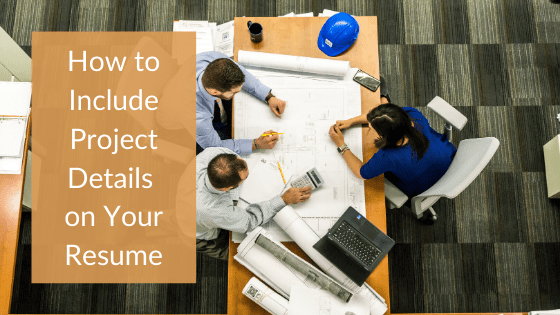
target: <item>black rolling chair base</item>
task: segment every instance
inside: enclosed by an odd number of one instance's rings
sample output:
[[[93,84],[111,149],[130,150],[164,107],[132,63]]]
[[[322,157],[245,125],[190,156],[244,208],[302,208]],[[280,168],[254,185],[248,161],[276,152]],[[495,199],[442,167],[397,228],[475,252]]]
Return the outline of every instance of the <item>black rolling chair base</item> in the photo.
[[[430,207],[424,212],[422,217],[418,220],[422,223],[426,225],[433,225],[437,220],[437,216],[435,212],[432,207]]]

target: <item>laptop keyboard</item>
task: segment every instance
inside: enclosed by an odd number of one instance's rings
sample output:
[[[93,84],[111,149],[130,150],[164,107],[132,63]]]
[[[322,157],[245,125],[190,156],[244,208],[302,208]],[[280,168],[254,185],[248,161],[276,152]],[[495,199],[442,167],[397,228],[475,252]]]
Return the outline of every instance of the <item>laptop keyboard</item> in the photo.
[[[343,221],[339,227],[334,231],[329,234],[340,243],[344,247],[355,256],[364,264],[369,267],[373,264],[377,257],[381,254],[381,250],[376,246],[366,241],[360,236],[358,231],[347,222]]]

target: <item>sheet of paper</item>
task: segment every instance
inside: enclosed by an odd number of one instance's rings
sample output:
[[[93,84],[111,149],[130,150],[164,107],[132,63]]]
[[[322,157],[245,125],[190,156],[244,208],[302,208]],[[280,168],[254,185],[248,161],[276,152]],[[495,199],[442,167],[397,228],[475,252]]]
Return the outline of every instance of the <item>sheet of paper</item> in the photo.
[[[213,50],[215,50],[215,40],[217,29],[217,23],[213,22],[209,23],[209,25],[211,32],[211,38],[212,42]]]
[[[280,17],[314,17],[313,12],[304,13],[298,14],[293,13],[295,12],[291,12],[285,15],[279,16]]]
[[[322,16],[325,16],[329,17],[334,15],[340,12],[331,10],[327,9],[324,9],[322,14],[324,15]]]
[[[320,12],[319,16],[323,16],[330,17],[338,13],[340,13],[339,11],[335,11],[327,9],[324,9],[322,15]]]
[[[323,290],[311,289],[302,287],[292,286],[289,301],[289,315],[335,315],[342,314],[365,315],[369,315],[369,299],[364,296],[353,296],[351,300],[347,303],[343,302],[331,293]]]
[[[23,156],[23,147],[26,133],[27,123],[26,119],[22,118],[0,118],[0,157],[19,157]]]
[[[209,28],[205,28],[196,31],[196,53],[198,54],[203,52],[214,51],[213,39],[212,30]]]
[[[208,23],[208,21],[185,21],[175,21],[173,27],[173,32],[196,32],[196,54],[209,51],[214,51],[214,38],[212,29],[217,24],[213,23]]]
[[[184,31],[190,28],[203,27],[208,27],[210,22],[206,21],[202,21],[186,20],[181,20],[179,21],[174,21],[174,26],[173,31]]]
[[[558,309],[556,310],[538,311],[532,311],[528,313],[531,315],[560,315],[560,309]],[[501,315],[503,315],[502,313]]]
[[[250,67],[271,69],[287,71],[301,72],[325,75],[339,77],[344,77],[350,68],[350,63],[347,61],[326,59],[324,58],[316,58],[297,56],[246,51],[238,51],[238,62],[243,65]]]
[[[0,81],[0,116],[27,116],[29,112],[31,97],[31,82],[6,82]]]
[[[215,45],[215,51],[221,52],[229,57],[233,57],[234,39],[234,21],[231,21],[217,26],[216,31],[214,43]]]
[[[23,157],[0,157],[0,174],[21,174],[21,172]]]
[[[253,276],[242,290],[243,294],[273,315],[288,315],[288,307],[289,303],[287,299],[281,296],[268,287],[263,283]]]
[[[285,168],[285,166],[281,173],[282,166],[277,161],[275,157],[271,154],[260,154],[257,158],[257,163],[253,167],[249,169],[249,175],[243,183],[241,187],[240,198],[249,203],[255,203],[269,200],[278,195],[282,192],[291,176]],[[286,181],[286,184],[283,179],[283,177]]]
[[[365,215],[365,199],[363,181],[355,177],[337,151],[328,133],[331,126],[338,120],[351,118],[361,114],[360,86],[352,80],[350,74],[357,69],[349,70],[344,80],[338,80],[317,76],[303,76],[278,73],[274,71],[249,69],[262,83],[273,89],[276,96],[288,102],[281,120],[275,117],[266,106],[262,106],[261,102],[245,92],[238,93],[235,97],[234,117],[236,126],[234,137],[240,139],[255,138],[264,130],[283,130],[284,134],[272,150],[279,161],[293,174],[303,174],[315,166],[325,181],[324,185],[313,191],[310,200],[294,206],[305,222],[320,236],[324,235],[350,205]],[[356,156],[362,160],[362,140],[360,128],[351,128],[344,131],[346,142]],[[279,232],[269,227],[269,231],[278,239]],[[256,158],[250,155],[245,158],[249,161]]]

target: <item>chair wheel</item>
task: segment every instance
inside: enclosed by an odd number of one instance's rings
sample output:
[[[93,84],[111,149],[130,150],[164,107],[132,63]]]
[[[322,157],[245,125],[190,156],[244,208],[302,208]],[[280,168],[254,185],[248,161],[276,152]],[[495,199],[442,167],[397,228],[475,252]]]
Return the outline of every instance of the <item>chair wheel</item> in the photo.
[[[432,225],[436,222],[437,218],[437,216],[433,214],[429,211],[425,211],[423,215],[419,220],[422,223],[426,225]]]

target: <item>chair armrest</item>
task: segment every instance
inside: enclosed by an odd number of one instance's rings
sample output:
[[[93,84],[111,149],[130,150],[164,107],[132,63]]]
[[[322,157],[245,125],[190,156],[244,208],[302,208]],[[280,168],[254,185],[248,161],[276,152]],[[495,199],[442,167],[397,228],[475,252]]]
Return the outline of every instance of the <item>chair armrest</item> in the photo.
[[[447,122],[460,131],[464,127],[467,121],[467,118],[457,110],[444,100],[437,95],[427,106]]]
[[[401,191],[393,184],[388,180],[386,179],[384,180],[385,184],[385,195],[386,199],[387,199],[398,208],[402,207],[407,201],[408,200],[408,196]]]
[[[154,142],[157,149],[152,150],[152,154],[177,162],[186,165],[188,165],[190,161],[194,159],[196,155],[196,152],[179,145],[163,140],[158,139]]]

